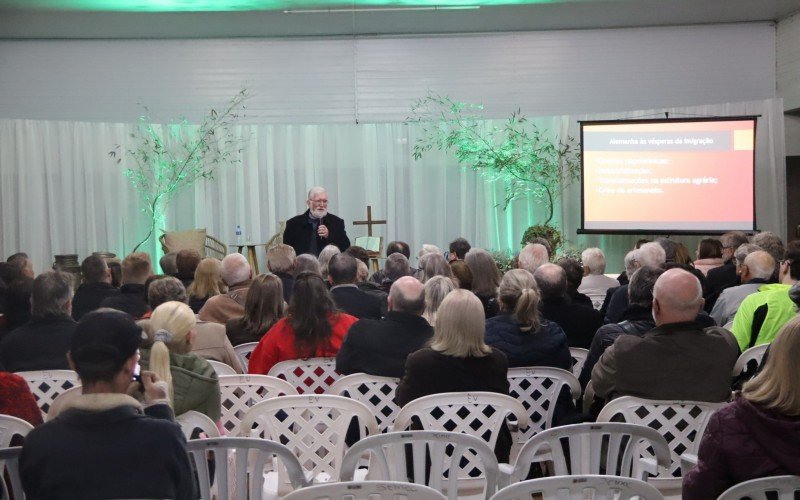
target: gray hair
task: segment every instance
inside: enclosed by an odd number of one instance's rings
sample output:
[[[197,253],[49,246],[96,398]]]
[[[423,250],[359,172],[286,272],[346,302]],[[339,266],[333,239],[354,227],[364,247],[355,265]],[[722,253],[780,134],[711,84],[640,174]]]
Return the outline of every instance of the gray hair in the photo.
[[[518,258],[519,268],[527,270],[532,273],[533,273],[542,265],[549,262],[549,254],[546,247],[544,245],[537,243],[529,243],[521,250]]]
[[[660,244],[665,252],[665,262],[675,262],[677,250],[678,250],[678,244],[674,241],[667,238],[657,238],[656,243]]]
[[[624,260],[624,266],[626,270],[626,274],[630,277],[634,273],[636,269],[636,255],[635,250],[631,250],[625,255]]]
[[[433,253],[441,253],[441,250],[436,245],[430,244],[423,244],[418,254],[418,257],[421,257],[426,254]]]
[[[70,300],[73,296],[73,279],[69,274],[59,271],[46,271],[39,275],[33,282],[31,297],[31,314],[38,317],[54,315],[61,316],[71,314],[68,305]]]
[[[221,266],[221,277],[229,287],[246,281],[251,278],[251,268],[244,255],[237,253],[227,255],[222,261]]]
[[[439,307],[447,294],[458,288],[455,284],[452,279],[444,276],[434,276],[424,284],[425,310],[422,316],[432,325],[434,324],[437,312]]]
[[[320,267],[321,275],[327,279],[328,275],[328,265],[330,261],[333,256],[341,253],[340,249],[335,245],[329,244],[323,248],[318,257]]]
[[[166,276],[154,280],[150,283],[147,294],[148,302],[152,311],[165,302],[175,301],[184,303],[188,303],[188,299],[185,287],[179,279],[170,276]]]
[[[582,265],[589,269],[589,274],[598,275],[605,273],[606,262],[604,254],[600,248],[592,247],[584,250],[581,254]]]
[[[295,263],[295,274],[298,275],[302,272],[312,272],[316,274],[321,276],[321,271],[318,258],[311,254],[302,254],[297,257]]]
[[[369,269],[367,265],[362,261],[356,258],[357,272],[356,283],[362,283],[366,281],[369,275]]]
[[[735,263],[740,266],[744,264],[747,256],[752,253],[757,251],[761,251],[763,249],[761,247],[755,244],[749,243],[745,243],[738,246],[735,250],[734,255]]]
[[[388,256],[385,263],[384,268],[386,278],[392,281],[394,281],[402,277],[410,274],[410,268],[408,260],[405,256],[399,253],[395,253]]]
[[[750,274],[755,278],[767,280],[771,277],[775,268],[775,263],[773,258],[765,251],[758,250],[751,253],[746,256],[743,263],[748,267]]]
[[[314,186],[308,191],[307,200],[312,200],[313,197],[319,194],[327,194],[327,190],[325,188],[318,186]]]
[[[650,267],[662,267],[666,260],[666,253],[662,245],[658,242],[649,242],[644,244],[638,249],[633,252],[635,252],[634,257],[639,267],[645,266]]]
[[[744,232],[740,231],[732,231],[723,234],[720,238],[720,241],[724,249],[725,248],[733,248],[734,250],[738,248],[742,245],[748,242],[748,236]]]
[[[654,285],[658,278],[665,271],[661,268],[647,267],[641,267],[634,272],[630,277],[628,289],[629,304],[635,304],[647,307],[652,307]]]
[[[770,231],[765,231],[760,233],[755,234],[751,237],[750,242],[759,246],[763,250],[769,253],[775,260],[777,267],[780,261],[784,259],[785,248],[781,239],[774,233]]]

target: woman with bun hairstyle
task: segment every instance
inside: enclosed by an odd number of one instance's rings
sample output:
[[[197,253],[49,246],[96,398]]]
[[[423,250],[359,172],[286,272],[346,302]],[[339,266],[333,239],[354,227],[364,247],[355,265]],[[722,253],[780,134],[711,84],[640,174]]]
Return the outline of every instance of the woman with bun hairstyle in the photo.
[[[192,410],[205,414],[215,422],[219,420],[221,415],[220,387],[216,373],[208,361],[191,353],[192,346],[195,336],[196,317],[189,306],[183,302],[171,301],[159,305],[153,312],[150,319],[153,343],[151,347],[140,349],[142,369],[148,369],[156,374],[158,378],[167,382],[169,387],[169,398],[176,416]]]

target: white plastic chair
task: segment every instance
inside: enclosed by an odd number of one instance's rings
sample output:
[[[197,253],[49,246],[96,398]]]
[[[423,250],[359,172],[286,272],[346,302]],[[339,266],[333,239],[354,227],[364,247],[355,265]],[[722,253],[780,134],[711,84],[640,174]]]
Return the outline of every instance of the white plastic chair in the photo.
[[[264,482],[264,473],[270,463],[276,456],[293,487],[298,488],[309,484],[295,455],[285,446],[279,443],[261,439],[230,437],[192,440],[187,443],[187,449],[195,465],[202,500],[212,499],[211,483],[207,459],[209,451],[214,453],[215,470],[213,483],[217,494],[212,497],[218,500],[242,500],[262,498]]]
[[[588,499],[625,500],[636,497],[640,500],[660,500],[664,498],[655,487],[639,480],[614,476],[592,475],[579,475],[577,476],[561,476],[530,480],[517,483],[502,489],[490,499],[493,500],[530,500],[533,495],[544,500],[581,500]]]
[[[213,360],[205,360],[213,367],[215,371],[218,376],[229,375],[238,375],[234,368],[227,364],[219,361]]]
[[[184,435],[187,440],[193,439],[193,436],[199,431],[205,434],[204,438],[220,438],[220,432],[214,421],[204,414],[191,410],[176,417],[175,421],[179,424]]]
[[[576,377],[579,377],[582,369],[584,365],[589,353],[589,349],[574,347],[569,348],[573,364],[571,369],[571,373]]]
[[[407,403],[397,414],[392,431],[406,431],[411,425],[413,417],[418,417],[424,430],[436,430],[465,433],[482,438],[494,450],[502,426],[507,425],[507,418],[511,417],[517,420],[520,430],[528,427],[528,413],[520,402],[510,396],[489,392],[454,392],[436,394],[425,396]]]
[[[507,375],[510,386],[509,391],[512,397],[521,402],[525,409],[529,418],[529,427],[518,434],[517,443],[522,445],[535,434],[552,426],[556,403],[563,388],[568,387],[573,400],[581,396],[581,388],[577,379],[571,372],[557,368],[545,367],[522,367],[509,369]]]
[[[504,484],[525,479],[528,475],[532,463],[539,461],[538,456],[542,450],[547,450],[553,463],[555,476],[587,474],[600,474],[646,480],[648,475],[657,475],[659,466],[668,468],[671,464],[671,455],[666,439],[655,430],[641,425],[622,423],[586,423],[563,426],[543,431],[533,437],[522,447],[513,467],[503,464],[500,469]]]
[[[278,377],[287,381],[296,387],[299,394],[322,394],[327,392],[332,384],[341,376],[335,369],[336,359],[319,357],[305,359],[289,360],[276,363],[269,371],[267,375]]]
[[[753,374],[755,373],[762,360],[765,353],[770,344],[767,343],[755,346],[745,350],[737,359],[732,372],[732,376],[736,378],[742,375],[746,372]]]
[[[13,494],[13,498],[17,499],[24,500],[25,496],[23,490],[20,476],[18,462],[22,447],[13,447],[11,448],[0,448],[0,498],[5,499],[12,498],[9,493]],[[6,482],[6,473],[8,480]]]
[[[67,406],[79,396],[82,394],[82,385],[76,385],[59,394],[52,402],[49,407],[47,412],[46,421],[50,421],[57,417],[64,409]]]
[[[400,408],[394,401],[395,392],[399,382],[398,378],[373,376],[361,373],[357,373],[343,377],[334,382],[329,389],[328,393],[352,398],[363,403],[371,408],[377,419],[380,432],[385,432],[391,427]]]
[[[0,414],[0,448],[5,448],[10,446],[11,441],[14,436],[19,436],[24,437],[34,428],[31,424],[24,420],[10,415]]]
[[[258,342],[251,342],[238,345],[233,347],[235,353],[238,357],[245,373],[248,371],[249,360],[252,353],[255,348],[258,344]]]
[[[271,398],[286,395],[296,395],[297,391],[293,385],[275,377],[264,375],[224,375],[219,377],[219,381],[221,396],[221,419],[223,427],[229,434],[234,435],[238,432],[240,422],[245,413],[254,405]]]
[[[362,403],[346,397],[327,395],[297,395],[270,399],[253,406],[243,417],[240,426],[240,435],[245,436],[254,436],[284,443],[298,458],[302,467],[318,482],[336,481],[339,477],[346,445],[345,440],[351,422],[355,417],[358,422],[358,428],[368,435],[375,435],[378,431],[376,419],[368,407]],[[284,478],[280,477],[279,491],[288,486]]]
[[[448,499],[453,500],[471,493],[476,488],[483,498],[488,498],[497,490],[499,475],[497,460],[492,449],[481,438],[461,433],[434,431],[412,431],[408,432],[393,432],[368,437],[355,444],[347,451],[342,464],[341,478],[344,482],[352,480],[359,462],[365,454],[369,456],[368,479],[408,481],[407,457],[413,459],[413,483],[424,484],[446,494]],[[460,464],[469,464],[465,468]]]
[[[739,500],[743,498],[748,497],[753,500],[766,500],[769,498],[780,500],[793,500],[800,491],[800,476],[785,475],[781,476],[767,477],[750,480],[731,487],[720,495],[717,500]],[[767,492],[771,492],[771,496],[767,496]]]
[[[643,425],[653,428],[666,438],[671,451],[671,466],[667,469],[662,469],[657,477],[648,481],[652,484],[657,484],[660,490],[681,488],[681,477],[680,456],[685,453],[696,454],[701,438],[709,419],[715,411],[726,403],[685,401],[651,400],[624,396],[607,403],[599,414],[597,422],[621,421]]]
[[[43,371],[31,371],[17,372],[16,374],[20,376],[26,380],[37,402],[37,404],[42,411],[43,417],[46,417],[49,408],[55,398],[64,391],[80,384],[77,373],[71,370],[45,370]]]
[[[331,483],[312,486],[295,491],[284,497],[284,500],[425,500],[445,500],[446,497],[439,492],[426,486],[410,483],[391,481],[363,481],[359,482],[349,482]]]

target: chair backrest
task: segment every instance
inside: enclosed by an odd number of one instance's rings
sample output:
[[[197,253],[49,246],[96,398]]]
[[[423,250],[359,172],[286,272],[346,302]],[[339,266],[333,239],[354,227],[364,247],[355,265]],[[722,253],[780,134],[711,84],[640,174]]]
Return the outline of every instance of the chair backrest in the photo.
[[[654,429],[641,425],[625,423],[585,423],[558,427],[543,431],[530,439],[521,449],[511,474],[517,481],[527,478],[531,464],[535,462],[537,454],[544,450],[549,451],[553,464],[555,475],[602,474],[646,480],[648,474],[655,475],[659,472],[657,466],[670,467],[672,458],[666,439]]]
[[[528,426],[528,415],[523,405],[514,398],[502,394],[487,392],[456,392],[429,395],[409,402],[398,412],[392,431],[406,431],[412,423],[412,417],[418,417],[424,430],[436,430],[458,432],[481,437],[493,450],[502,426],[506,425],[506,417],[514,417],[522,430]]]
[[[769,499],[784,500],[794,500],[800,491],[800,476],[795,476],[788,475],[784,476],[767,477],[750,480],[731,487],[720,495],[717,500],[738,500],[747,497],[753,500],[765,500]]]
[[[272,376],[262,375],[224,375],[219,377],[219,381],[221,397],[221,420],[224,428],[231,435],[238,433],[240,421],[246,412],[253,406],[270,398],[287,395],[296,395],[297,391],[292,384]]]
[[[46,421],[52,420],[58,416],[68,404],[82,394],[82,385],[76,385],[62,392],[56,397],[53,400],[48,409]]]
[[[377,422],[369,407],[353,399],[331,395],[297,395],[270,399],[253,406],[243,417],[240,426],[240,435],[252,436],[269,439],[283,443],[297,456],[304,470],[311,472],[313,477],[321,481],[329,479],[338,480],[346,446],[345,439],[351,422],[355,417],[358,421],[358,428],[367,435],[378,434]]]
[[[624,396],[611,401],[605,405],[598,416],[597,421],[602,422],[620,421],[645,425],[658,431],[667,441],[671,451],[672,464],[666,471],[662,471],[658,477],[663,478],[681,478],[680,457],[683,453],[696,453],[703,433],[711,415],[726,403],[716,403],[689,401],[650,400]]]
[[[544,500],[583,500],[589,498],[597,500],[605,499],[610,500],[626,500],[636,496],[641,500],[663,500],[663,496],[654,486],[639,480],[614,476],[590,475],[579,475],[577,476],[560,476],[524,481],[504,488],[494,495],[490,500],[529,500],[533,495]]]
[[[204,414],[191,410],[176,417],[175,420],[179,424],[184,435],[187,440],[198,438],[221,438],[219,429],[214,421]],[[201,432],[206,436],[199,436]]]
[[[439,492],[426,486],[411,483],[394,481],[362,481],[358,482],[348,482],[330,483],[311,486],[291,493],[283,498],[285,500],[414,500],[445,500],[446,497]]]
[[[227,364],[219,361],[213,360],[206,360],[212,367],[218,376],[229,375],[238,375],[234,368]]]
[[[348,481],[353,479],[359,461],[365,454],[369,454],[369,479],[404,481],[408,480],[408,464],[413,462],[413,483],[424,484],[446,494],[450,500],[456,500],[459,496],[459,485],[483,476],[485,480],[484,497],[488,498],[496,491],[499,478],[498,464],[494,452],[482,439],[467,434],[437,431],[413,431],[409,432],[392,432],[368,437],[353,445],[345,455],[341,473],[341,480]]]
[[[241,500],[262,498],[265,468],[276,457],[283,467],[293,487],[299,488],[309,484],[297,459],[286,446],[276,442],[261,439],[230,437],[192,440],[187,443],[187,449],[194,463],[200,490],[200,499],[205,500],[212,500],[211,485],[216,485],[217,494],[214,498],[218,500]],[[209,451],[214,453],[214,482],[211,481],[207,456]]]
[[[746,372],[750,374],[750,377],[754,376],[761,362],[766,351],[770,344],[761,344],[745,350],[736,360],[732,373],[732,377],[739,377]]]
[[[31,371],[17,372],[16,374],[24,378],[27,382],[44,416],[46,416],[50,406],[56,397],[68,389],[80,384],[77,373],[71,370],[46,370],[42,371]]]
[[[335,358],[327,358],[320,357],[306,359],[288,360],[277,363],[269,370],[268,374],[285,380],[295,386],[299,394],[315,393],[320,394],[326,393],[330,387],[341,376],[335,369]]]
[[[259,342],[250,342],[246,343],[237,345],[233,348],[235,353],[238,357],[244,371],[247,372],[249,364],[249,360],[251,355],[253,351],[257,346]]]
[[[584,365],[589,353],[588,349],[575,347],[570,347],[570,352],[573,363],[571,370],[571,372],[575,377],[579,377],[582,369]]]
[[[339,395],[349,397],[363,403],[372,409],[377,419],[380,432],[385,432],[391,427],[400,408],[394,401],[395,391],[399,382],[398,378],[373,376],[361,373],[357,373],[343,377],[335,381],[328,390],[329,394]]]
[[[528,428],[518,434],[518,442],[523,443],[535,434],[552,426],[555,407],[560,394],[565,387],[570,389],[572,399],[579,398],[581,391],[580,385],[577,379],[571,372],[557,368],[543,367],[522,367],[508,369],[508,376],[511,396],[522,403],[526,410],[530,421]]]
[[[5,448],[10,446],[11,441],[14,436],[19,436],[24,437],[34,428],[31,424],[24,420],[10,415],[0,414],[0,448]]]
[[[18,464],[19,458],[22,448],[18,447],[6,448],[4,447],[0,449],[0,499],[6,499],[13,498],[15,499],[24,500],[25,496],[23,491]]]

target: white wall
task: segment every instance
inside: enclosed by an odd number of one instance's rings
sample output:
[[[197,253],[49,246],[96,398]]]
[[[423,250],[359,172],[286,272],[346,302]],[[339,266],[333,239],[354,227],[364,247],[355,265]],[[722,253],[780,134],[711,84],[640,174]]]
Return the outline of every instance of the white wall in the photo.
[[[485,103],[487,117],[503,117],[518,107],[531,116],[595,113],[775,98],[775,27],[767,22],[704,26],[544,32],[462,36],[292,40],[239,39],[213,40],[140,40],[0,41],[0,118],[133,123],[142,111],[136,103],[145,103],[163,121],[184,116],[194,121],[211,106],[219,105],[245,85],[252,92],[247,119],[254,123],[318,123],[397,122],[405,119],[412,101],[424,95],[429,89],[464,101]]]
[[[777,96],[783,98],[785,110],[800,109],[800,14],[797,14],[779,22],[777,26],[776,54]]]

